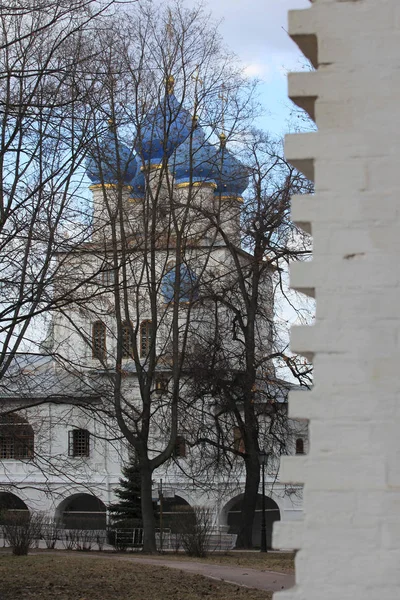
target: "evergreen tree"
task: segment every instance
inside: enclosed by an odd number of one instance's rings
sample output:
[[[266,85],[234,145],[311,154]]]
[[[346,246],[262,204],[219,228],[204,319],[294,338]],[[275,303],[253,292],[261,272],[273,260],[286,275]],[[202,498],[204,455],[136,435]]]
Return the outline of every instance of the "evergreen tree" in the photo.
[[[130,465],[122,469],[123,478],[120,478],[120,486],[115,491],[116,496],[118,497],[119,501],[109,506],[109,510],[111,517],[113,527],[125,527],[129,528],[136,527],[142,527],[141,499],[140,492],[140,474],[137,461],[134,459]]]

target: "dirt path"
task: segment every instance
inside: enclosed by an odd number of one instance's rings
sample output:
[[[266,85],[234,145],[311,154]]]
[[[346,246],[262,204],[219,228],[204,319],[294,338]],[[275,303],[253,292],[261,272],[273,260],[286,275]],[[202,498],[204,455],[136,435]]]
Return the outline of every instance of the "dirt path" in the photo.
[[[211,578],[242,586],[264,590],[273,591],[277,591],[295,586],[294,574],[285,574],[272,571],[262,571],[251,568],[237,566],[210,564],[197,562],[179,561],[164,561],[161,559],[144,558],[130,558],[136,562],[142,562],[159,566],[163,566],[201,575]]]
[[[79,553],[80,557],[85,556],[92,559],[104,559],[128,561],[180,570],[194,574],[198,574],[206,577],[246,587],[269,591],[279,591],[283,589],[288,589],[295,585],[294,574],[286,574],[273,571],[262,570],[238,566],[211,564],[197,562],[164,560],[160,558],[137,557],[105,554],[83,553]],[[58,551],[55,551],[57,555],[63,554],[69,556],[72,554]],[[29,554],[36,554],[34,551]]]

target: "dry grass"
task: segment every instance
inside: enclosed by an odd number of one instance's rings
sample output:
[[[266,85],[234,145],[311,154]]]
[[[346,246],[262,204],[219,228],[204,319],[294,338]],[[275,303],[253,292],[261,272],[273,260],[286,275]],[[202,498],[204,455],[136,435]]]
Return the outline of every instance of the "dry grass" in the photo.
[[[152,558],[157,558],[174,561],[172,560],[199,562],[213,564],[240,566],[256,569],[262,571],[268,570],[291,574],[294,570],[294,553],[290,553],[270,552],[266,553],[254,552],[244,552],[236,551],[227,553],[214,553],[203,559],[199,558],[191,558],[182,553],[174,554],[152,555]],[[144,555],[139,553],[134,555],[139,558]]]
[[[212,600],[271,600],[272,594],[264,591],[248,589],[207,579],[199,575],[190,575],[181,571],[129,562],[125,560],[114,560],[99,558],[90,555],[72,556],[39,555],[24,557],[16,557],[6,554],[0,556],[0,600],[14,600],[18,598],[25,600],[203,600],[207,597]]]

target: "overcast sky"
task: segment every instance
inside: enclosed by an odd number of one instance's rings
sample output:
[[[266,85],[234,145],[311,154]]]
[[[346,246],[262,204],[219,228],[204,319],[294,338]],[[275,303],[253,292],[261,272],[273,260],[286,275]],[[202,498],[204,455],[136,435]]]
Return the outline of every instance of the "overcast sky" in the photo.
[[[287,97],[286,72],[292,70],[298,70],[304,62],[302,55],[287,33],[287,14],[289,9],[301,9],[310,7],[310,0],[210,0],[204,5],[211,11],[214,18],[218,20],[222,19],[221,32],[226,43],[243,61],[247,68],[249,74],[259,77],[263,80],[261,100],[267,112],[266,116],[260,123],[263,127],[278,133],[285,131],[289,110],[289,101]],[[184,0],[187,7],[196,4],[195,0]]]

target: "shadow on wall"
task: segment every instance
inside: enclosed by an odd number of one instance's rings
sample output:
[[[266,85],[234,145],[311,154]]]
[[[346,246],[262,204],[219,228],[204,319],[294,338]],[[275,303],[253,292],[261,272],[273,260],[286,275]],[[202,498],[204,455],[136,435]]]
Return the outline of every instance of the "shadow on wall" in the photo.
[[[62,527],[66,529],[78,529],[95,530],[106,529],[107,524],[106,513],[106,506],[100,499],[93,495],[85,493],[77,493],[63,500],[57,508],[55,518],[62,523]]]
[[[233,534],[238,534],[240,529],[240,517],[243,495],[239,495],[236,499],[232,499],[226,506],[227,510],[227,523],[229,527],[228,533]],[[277,504],[272,498],[265,496],[266,526],[267,544],[267,548],[272,548],[272,533],[273,523],[276,521],[280,521],[281,517],[279,508]],[[260,547],[261,543],[262,506],[262,495],[259,493],[257,500],[256,510],[253,528],[252,539],[254,547]]]
[[[0,523],[1,525],[2,516],[6,513],[29,513],[29,510],[27,506],[20,498],[13,494],[8,492],[0,492]]]

